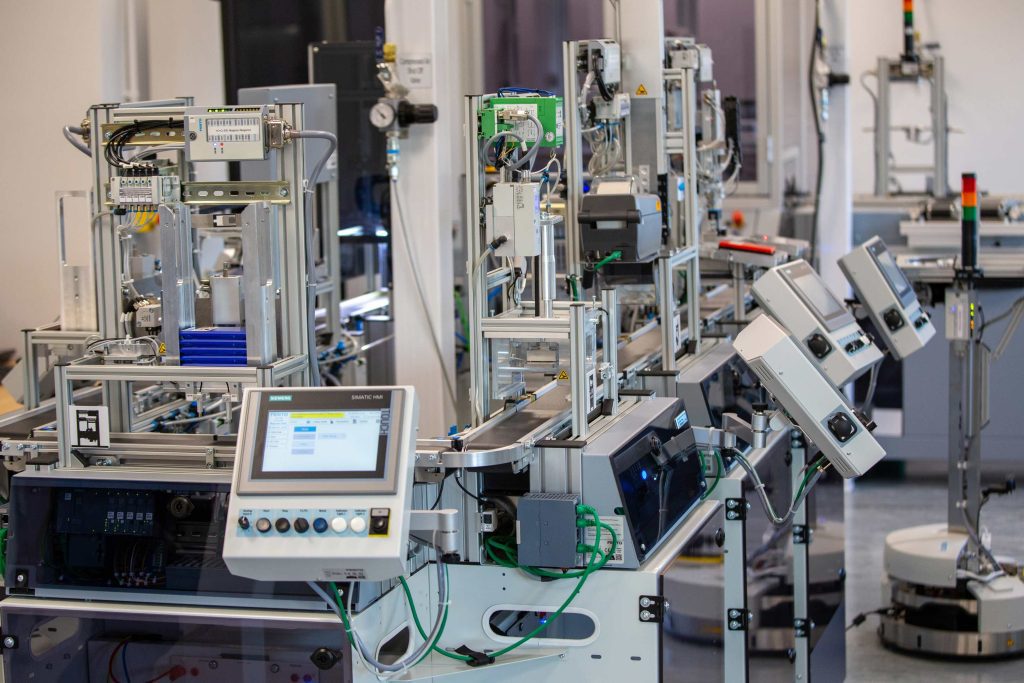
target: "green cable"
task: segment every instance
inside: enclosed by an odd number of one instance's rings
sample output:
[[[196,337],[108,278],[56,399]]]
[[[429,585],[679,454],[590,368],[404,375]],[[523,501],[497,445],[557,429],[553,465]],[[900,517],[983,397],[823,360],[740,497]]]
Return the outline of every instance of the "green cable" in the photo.
[[[429,649],[428,649],[417,663],[427,656],[433,651],[452,659],[465,662],[471,661],[471,657],[450,652],[438,647],[437,644],[446,626],[448,614],[448,607],[445,606],[437,636]],[[409,587],[405,577],[399,577],[400,582],[411,610],[415,625],[422,639],[426,641],[428,637],[422,625]],[[446,565],[445,570],[446,582],[448,569]]]
[[[6,574],[6,559],[7,541],[8,529],[6,528],[0,530],[0,578]]]
[[[593,266],[595,271],[602,269],[601,268],[605,265],[613,261],[621,259],[622,255],[621,251],[617,250],[612,252],[607,256],[599,261]]]
[[[531,567],[520,567],[526,571],[551,578],[578,578],[577,584],[568,597],[546,622],[539,625],[528,634],[509,646],[490,654],[492,658],[500,657],[516,649],[542,632],[565,611],[581,590],[590,574],[602,568],[618,548],[618,539],[616,530],[601,520],[595,509],[589,506],[579,507],[594,518],[591,525],[595,527],[595,541],[593,546],[583,546],[592,551],[586,568],[577,572],[557,573]],[[447,651],[437,645],[445,629],[449,610],[445,605],[438,631],[430,646],[416,663],[417,664],[433,651],[452,659],[465,662],[471,661],[470,657]],[[340,592],[335,583],[331,581],[330,586],[333,592],[350,644],[355,647],[355,642],[351,632],[351,625]],[[424,630],[408,585],[404,576],[399,579],[412,613],[415,625],[421,637],[426,641],[428,637]],[[517,564],[505,564],[494,554],[492,546],[511,554],[512,549],[492,537],[485,540],[485,549],[493,561],[509,568],[518,568]],[[612,540],[610,550],[607,556],[600,548],[601,528],[608,530]],[[595,564],[595,560],[600,556],[601,561]],[[446,582],[448,569],[446,565],[445,574]],[[4,535],[6,530],[0,530]]]
[[[798,489],[794,500],[799,500],[800,497],[804,489],[821,464],[826,459],[824,455],[809,467]]]
[[[577,284],[577,275],[568,275],[567,279],[570,285],[572,296],[572,301],[580,301],[579,294]]]
[[[340,593],[335,582],[330,582],[330,586],[333,592],[337,606],[345,628],[346,634],[350,644],[353,648],[357,647],[353,636],[350,622]]]
[[[535,637],[542,632],[561,615],[582,589],[590,573],[595,570],[595,561],[598,555],[596,550],[600,545],[600,535],[601,523],[595,511],[591,513],[595,519],[595,527],[596,533],[594,547],[596,551],[592,553],[585,572],[578,580],[572,592],[553,614],[544,622],[539,624],[529,633],[510,645],[495,652],[490,653],[491,658],[498,658],[516,649]]]

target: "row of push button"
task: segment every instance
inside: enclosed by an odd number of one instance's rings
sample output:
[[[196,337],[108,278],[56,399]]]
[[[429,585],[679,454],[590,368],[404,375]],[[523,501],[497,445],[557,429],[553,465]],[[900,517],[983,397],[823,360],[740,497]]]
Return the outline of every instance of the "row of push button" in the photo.
[[[337,533],[343,533],[348,529],[357,534],[363,533],[367,528],[367,520],[362,517],[354,517],[350,521],[341,516],[332,518],[329,524],[325,518],[319,517],[312,521],[312,529],[317,533],[323,533],[330,529]],[[284,517],[280,517],[272,523],[269,518],[261,517],[255,523],[255,530],[261,533],[268,533],[272,528],[283,534],[293,529],[300,534],[306,533],[310,528],[310,523],[307,519],[300,517],[292,521]],[[243,516],[238,519],[238,527],[243,530],[247,530],[252,526],[247,516]]]

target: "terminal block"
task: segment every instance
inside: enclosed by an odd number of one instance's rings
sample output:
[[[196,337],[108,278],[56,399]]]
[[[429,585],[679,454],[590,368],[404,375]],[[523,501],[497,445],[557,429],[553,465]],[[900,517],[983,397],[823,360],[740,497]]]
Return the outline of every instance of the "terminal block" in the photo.
[[[178,201],[180,194],[180,182],[178,176],[168,175],[142,175],[136,176],[112,176],[110,182],[110,195],[111,203],[120,207],[155,207],[162,203],[170,203]]]

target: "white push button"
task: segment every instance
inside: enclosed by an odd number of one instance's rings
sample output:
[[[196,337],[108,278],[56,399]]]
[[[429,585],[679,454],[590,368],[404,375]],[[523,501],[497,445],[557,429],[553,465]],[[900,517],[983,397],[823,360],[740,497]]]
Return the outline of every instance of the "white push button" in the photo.
[[[365,531],[367,527],[367,523],[365,518],[360,517],[356,517],[351,521],[350,526],[351,530],[355,533],[361,533]]]
[[[331,522],[331,526],[332,530],[338,533],[344,532],[349,525],[344,517],[334,517]]]

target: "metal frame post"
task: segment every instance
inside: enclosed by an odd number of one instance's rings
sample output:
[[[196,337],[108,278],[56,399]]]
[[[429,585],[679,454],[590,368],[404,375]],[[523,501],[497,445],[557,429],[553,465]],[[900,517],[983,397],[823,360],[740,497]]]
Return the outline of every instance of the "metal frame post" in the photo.
[[[675,370],[675,319],[676,311],[674,289],[672,260],[670,256],[659,256],[655,263],[655,275],[657,303],[661,318],[660,330],[662,346],[661,370],[668,372]]]
[[[794,615],[794,681],[806,683],[810,678],[811,632],[811,617],[809,609],[809,575],[810,569],[809,554],[810,536],[808,506],[808,496],[793,514],[793,593]],[[807,449],[801,432],[795,429],[791,431],[790,451],[791,459],[789,468],[792,490],[798,490],[807,460]],[[798,542],[797,531],[801,527],[805,530],[802,543]]]
[[[874,131],[875,175],[875,196],[887,196],[890,180],[890,103],[890,61],[884,57],[879,57],[877,64],[877,81],[878,87]]]
[[[569,314],[570,372],[570,382],[573,438],[582,439],[586,437],[588,430],[588,399],[586,369],[586,322],[587,304],[582,302],[575,302],[570,305]]]
[[[577,63],[578,41],[568,41],[563,44],[564,120],[564,147],[563,158],[566,174],[566,194],[564,231],[565,235],[566,275],[579,277],[582,273],[578,214],[583,194],[582,136],[579,112],[579,97],[577,79]]]
[[[470,335],[470,372],[472,425],[477,426],[485,420],[488,414],[489,401],[488,346],[482,331],[482,319],[487,316],[486,265],[482,265],[474,277],[474,267],[483,250],[481,234],[481,199],[483,191],[483,171],[480,167],[478,156],[478,118],[481,101],[480,96],[467,96],[465,100],[465,114],[466,138],[465,144],[466,164],[466,195],[467,295],[466,306]]]
[[[619,318],[617,304],[617,291],[613,288],[604,288],[601,292],[601,300],[605,315],[605,322],[603,330],[603,357],[609,368],[603,381],[605,399],[611,402],[611,415],[618,414],[618,400],[619,396],[617,348],[618,344]]]
[[[932,57],[931,67],[932,71],[930,79],[931,91],[931,108],[934,163],[934,171],[932,193],[934,197],[947,197],[950,191],[948,172],[948,130],[947,103],[944,84],[944,61],[942,56],[938,55]]]
[[[750,616],[747,603],[745,521],[747,512],[742,479],[722,478],[715,493],[715,497],[722,501],[725,508],[724,541],[722,548],[724,553],[724,601],[723,608],[724,628],[723,632],[724,680],[733,683],[745,683],[748,679],[748,639]]]

